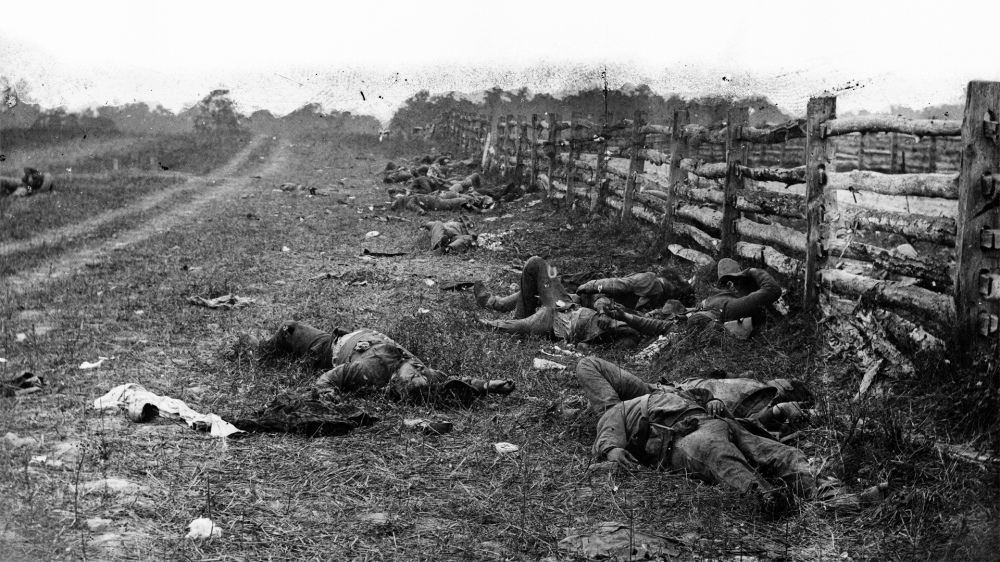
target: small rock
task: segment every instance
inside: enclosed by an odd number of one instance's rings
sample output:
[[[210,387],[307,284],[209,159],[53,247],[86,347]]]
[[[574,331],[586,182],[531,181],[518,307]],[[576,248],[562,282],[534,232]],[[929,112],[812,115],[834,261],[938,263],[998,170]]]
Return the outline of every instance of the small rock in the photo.
[[[107,548],[116,549],[122,547],[122,536],[116,533],[105,533],[95,537],[89,541],[88,546],[98,548]]]
[[[189,524],[189,532],[185,538],[197,539],[204,538],[221,537],[222,533],[221,529],[213,523],[211,519],[202,517],[194,520]]]
[[[362,521],[368,522],[375,525],[385,525],[389,523],[390,519],[389,515],[385,513],[364,513],[358,518]]]
[[[147,487],[119,478],[106,478],[80,484],[81,489],[84,493],[103,492],[105,491],[114,493],[133,494],[142,491],[148,491]]]
[[[90,518],[85,521],[85,525],[90,531],[95,533],[107,531],[109,530],[112,523],[111,519],[98,518]]]
[[[28,437],[23,438],[12,432],[5,433],[4,439],[8,441],[11,445],[11,446],[15,448],[36,443],[35,439]]]

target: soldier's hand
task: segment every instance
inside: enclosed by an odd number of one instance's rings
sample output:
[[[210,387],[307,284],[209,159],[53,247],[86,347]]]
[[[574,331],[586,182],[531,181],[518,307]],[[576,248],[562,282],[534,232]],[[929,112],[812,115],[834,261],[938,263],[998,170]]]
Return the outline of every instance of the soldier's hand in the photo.
[[[615,462],[624,468],[630,470],[635,470],[639,468],[639,464],[633,455],[623,448],[615,448],[608,452],[606,456],[609,461],[613,461]]]
[[[721,400],[716,398],[708,402],[706,406],[709,414],[715,416],[723,416],[726,410],[725,404]]]
[[[625,312],[623,307],[619,304],[612,301],[610,301],[603,306],[603,312],[608,316],[617,320],[621,320],[625,316]]]

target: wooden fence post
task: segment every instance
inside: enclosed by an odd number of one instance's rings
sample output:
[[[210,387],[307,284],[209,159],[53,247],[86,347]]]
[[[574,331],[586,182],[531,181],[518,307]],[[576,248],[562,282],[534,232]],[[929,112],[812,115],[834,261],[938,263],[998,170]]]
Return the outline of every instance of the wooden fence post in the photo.
[[[803,307],[804,311],[812,311],[818,303],[819,273],[827,263],[826,240],[828,236],[828,226],[823,212],[832,204],[825,188],[826,178],[826,168],[829,163],[825,133],[825,122],[836,117],[836,97],[831,97],[810,98],[807,105],[806,144],[807,234],[806,265]],[[835,192],[831,201],[835,205]]]
[[[501,176],[507,179],[509,169],[507,161],[508,129],[505,115],[499,115],[496,126],[497,130],[497,134],[495,142],[496,146],[496,161],[502,172]]]
[[[968,86],[962,132],[963,147],[961,169],[959,176],[959,197],[956,246],[957,260],[954,283],[955,307],[957,318],[957,343],[968,361],[978,352],[986,351],[996,355],[999,332],[997,328],[1000,312],[1000,221],[1000,208],[995,206],[1000,196],[1000,124],[1000,82],[971,81]]]
[[[594,177],[594,188],[591,193],[590,214],[592,215],[598,212],[600,204],[606,202],[607,194],[607,182],[605,178],[606,155],[608,144],[606,134],[607,123],[604,123],[601,130],[597,133],[600,137],[600,141],[595,143],[597,152],[596,165]]]
[[[517,134],[515,152],[514,180],[519,184],[523,181],[523,150],[525,142],[526,132],[525,118],[519,114],[516,119],[516,128]]]
[[[736,224],[740,214],[736,206],[738,194],[743,188],[743,179],[736,166],[744,164],[744,158],[747,152],[746,144],[741,141],[742,128],[747,124],[749,116],[748,108],[735,108],[730,111],[727,127],[726,153],[727,171],[724,187],[724,193],[722,211],[720,249],[720,256],[732,258],[736,255],[736,247],[739,241],[739,235],[736,228]]]
[[[624,193],[621,221],[632,221],[632,209],[635,190],[639,175],[644,173],[644,168],[645,160],[641,155],[641,151],[644,147],[645,143],[645,135],[638,132],[643,124],[644,117],[641,111],[636,110],[634,114],[631,139],[630,156],[630,166]]]
[[[866,145],[866,133],[860,133],[858,137],[857,171],[858,169],[860,171],[864,169],[865,143]]]
[[[532,191],[537,187],[538,169],[538,151],[540,148],[537,141],[539,137],[539,122],[537,114],[532,114],[531,119],[531,127],[532,133],[530,137],[531,156],[530,165],[530,184],[526,187],[526,192]]]
[[[548,141],[546,153],[549,155],[548,176],[548,183],[546,193],[546,198],[552,198],[555,192],[553,183],[556,163],[558,156],[558,133],[557,129],[558,119],[558,115],[547,111],[546,115],[548,126]]]
[[[928,156],[927,173],[937,173],[937,158],[938,154],[937,145],[937,137],[933,136],[930,139],[930,143],[928,149]]]
[[[898,140],[898,133],[892,132],[890,135],[890,154],[889,173],[897,173],[897,162]]]
[[[506,117],[505,129],[506,133],[507,151],[507,158],[506,160],[508,172],[507,176],[508,178],[513,176],[515,171],[511,166],[509,159],[511,157],[516,157],[516,150],[518,146],[517,141],[517,134],[515,118],[514,114],[508,114]]]
[[[574,150],[577,148],[574,141],[575,131],[577,119],[577,112],[571,112],[569,146],[567,163],[565,168],[567,193],[566,194],[566,204],[567,210],[572,210],[575,202],[575,195],[573,192],[573,175],[575,170],[574,157]]]
[[[660,226],[661,246],[666,247],[674,238],[673,227],[674,215],[676,208],[676,192],[679,185],[683,184],[687,176],[687,172],[681,169],[681,161],[687,156],[688,148],[687,138],[684,134],[684,129],[689,123],[691,117],[687,109],[674,111],[671,133],[671,153],[665,210]]]

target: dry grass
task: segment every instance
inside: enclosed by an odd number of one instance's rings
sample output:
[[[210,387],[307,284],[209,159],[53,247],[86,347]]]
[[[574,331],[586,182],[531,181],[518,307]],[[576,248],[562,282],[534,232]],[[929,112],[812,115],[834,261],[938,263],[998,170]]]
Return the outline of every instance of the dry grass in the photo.
[[[812,322],[799,316],[771,325],[752,343],[735,342],[708,334],[690,334],[655,367],[634,369],[646,379],[692,375],[713,368],[804,378],[820,388],[822,416],[797,442],[826,474],[839,476],[855,491],[888,478],[896,491],[887,502],[857,514],[839,514],[811,505],[780,521],[763,521],[739,495],[672,475],[647,471],[629,474],[590,465],[594,420],[567,421],[546,411],[553,399],[581,393],[566,359],[567,371],[536,372],[529,365],[545,342],[481,331],[474,319],[484,315],[468,293],[442,292],[423,283],[483,278],[499,293],[517,277],[505,268],[539,253],[567,272],[597,270],[631,272],[659,266],[649,231],[571,212],[515,203],[487,215],[516,217],[478,224],[485,231],[512,230],[502,251],[445,256],[429,252],[417,226],[444,213],[405,217],[410,222],[384,221],[385,186],[374,176],[388,158],[416,155],[427,147],[305,135],[278,140],[275,154],[288,154],[287,171],[262,178],[245,198],[232,196],[181,227],[112,254],[80,276],[55,281],[31,293],[4,295],[0,316],[0,374],[7,376],[26,368],[49,377],[47,392],[0,402],[0,435],[10,431],[39,441],[15,448],[0,438],[0,551],[13,560],[189,559],[194,560],[498,560],[577,559],[557,549],[559,539],[611,519],[683,540],[682,559],[842,560],[988,559],[997,545],[997,474],[947,457],[901,436],[925,420],[888,399],[851,404],[847,399],[858,375],[847,362],[825,353]],[[239,333],[267,334],[288,317],[326,328],[369,326],[389,334],[437,368],[464,375],[515,379],[519,388],[513,396],[479,401],[467,409],[392,402],[378,393],[350,399],[382,420],[346,436],[314,439],[271,435],[221,441],[166,422],[140,425],[90,411],[89,402],[116,384],[139,381],[152,391],[184,399],[198,410],[237,415],[258,408],[280,393],[306,390],[318,373],[302,362],[255,361],[229,352]],[[188,295],[214,296],[229,292],[257,299],[257,305],[238,311],[213,311],[184,304]],[[75,494],[71,485],[108,476],[146,486],[140,492]],[[50,453],[62,442],[81,442],[84,453],[61,469],[31,463],[32,456]],[[455,432],[434,438],[400,428],[409,416],[454,421]],[[343,205],[334,197],[309,197],[271,191],[286,179],[357,197]],[[223,538],[199,544],[183,539],[187,523],[208,515],[223,529]],[[112,548],[91,543],[96,536],[81,521],[105,516],[122,543]],[[361,248],[410,252],[398,258],[359,259]],[[498,456],[492,445],[503,440],[523,447],[519,456]],[[80,371],[77,365],[100,355],[116,357],[96,371]],[[608,348],[597,353],[628,366],[631,352]],[[325,272],[344,275],[331,279],[309,280]]]

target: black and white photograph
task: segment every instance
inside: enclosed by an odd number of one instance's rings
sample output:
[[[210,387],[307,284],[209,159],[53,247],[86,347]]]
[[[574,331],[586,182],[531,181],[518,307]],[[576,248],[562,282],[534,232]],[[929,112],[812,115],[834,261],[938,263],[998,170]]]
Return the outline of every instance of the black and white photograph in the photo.
[[[742,562],[989,561],[1000,553],[1000,61],[1000,4],[976,1],[566,1],[164,2],[34,0],[0,6],[0,562],[236,561],[659,561]]]

